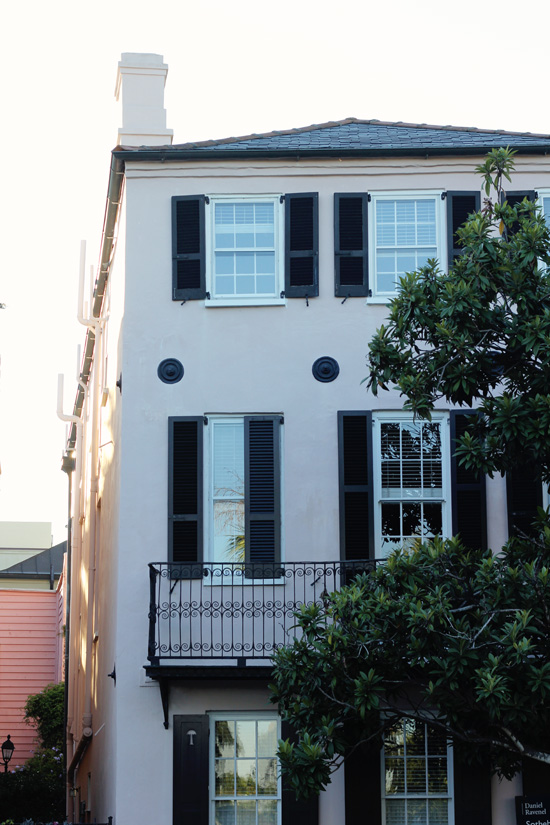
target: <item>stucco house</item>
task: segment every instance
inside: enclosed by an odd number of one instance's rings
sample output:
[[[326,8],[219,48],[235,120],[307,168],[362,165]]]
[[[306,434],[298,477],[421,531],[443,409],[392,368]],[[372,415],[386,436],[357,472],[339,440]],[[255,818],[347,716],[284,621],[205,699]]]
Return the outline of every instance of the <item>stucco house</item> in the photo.
[[[528,777],[501,783],[457,763],[450,748],[419,729],[426,783],[413,789],[384,783],[385,753],[346,765],[319,800],[301,805],[281,790],[275,754],[282,727],[267,688],[272,650],[293,636],[293,607],[339,585],[353,566],[384,557],[393,544],[417,534],[422,523],[433,533],[461,532],[470,541],[497,548],[542,496],[540,485],[525,479],[483,479],[456,466],[453,441],[465,423],[464,411],[438,409],[431,423],[414,422],[395,393],[371,397],[364,388],[366,344],[383,319],[399,275],[436,256],[445,267],[457,253],[455,230],[480,202],[480,183],[473,170],[491,148],[509,144],[518,151],[511,199],[536,199],[550,217],[550,136],[350,119],[298,129],[216,141],[173,144],[162,101],[167,68],[160,55],[124,54],[119,64],[117,94],[122,100],[122,124],[111,160],[100,259],[93,285],[92,313],[84,318],[84,254],[78,314],[88,329],[66,456],[74,458],[68,720],[72,820],[103,821],[112,814],[117,825],[266,825],[412,822],[413,807],[422,822],[512,825],[515,796],[537,781]],[[438,774],[429,774],[437,753]]]

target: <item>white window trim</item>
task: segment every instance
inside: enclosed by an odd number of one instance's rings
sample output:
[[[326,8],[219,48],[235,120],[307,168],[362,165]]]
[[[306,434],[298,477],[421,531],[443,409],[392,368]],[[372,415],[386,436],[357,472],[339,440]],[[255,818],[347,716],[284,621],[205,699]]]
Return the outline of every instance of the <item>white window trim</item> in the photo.
[[[227,712],[208,712],[209,720],[209,821],[210,825],[214,825],[215,821],[215,755],[215,740],[214,727],[216,721],[277,721],[277,739],[281,738],[281,718],[276,712],[264,711],[229,711]],[[277,825],[282,825],[282,785],[281,772],[278,768],[277,792],[278,810]],[[271,800],[275,797],[264,797]]]
[[[544,217],[544,205],[543,200],[546,198],[550,198],[550,188],[543,188],[537,190],[537,195],[538,195],[537,199],[536,204],[540,209]],[[550,229],[550,213],[549,218],[548,225]]]
[[[285,281],[284,273],[285,263],[284,233],[285,227],[284,205],[281,193],[254,193],[250,194],[212,194],[207,196],[205,220],[205,249],[206,289],[211,298],[205,300],[205,307],[272,306],[286,306],[286,299],[280,296],[284,293]],[[214,287],[214,235],[215,229],[213,217],[215,203],[224,201],[237,202],[272,202],[274,206],[275,262],[275,292],[273,296],[245,296],[237,295],[233,298],[228,296],[216,297]]]
[[[382,816],[382,825],[386,825],[386,799],[448,799],[448,821],[447,825],[454,825],[455,819],[455,800],[454,777],[454,750],[451,742],[447,743],[447,779],[448,785],[447,794],[386,794],[385,783],[385,762],[384,745],[380,751],[380,765]],[[429,720],[426,720],[425,724],[429,724]]]
[[[381,488],[381,449],[380,424],[387,421],[408,422],[414,420],[414,414],[401,411],[372,412],[373,429],[374,509],[375,558],[382,559],[388,557],[382,552],[381,541],[381,507],[382,503]],[[441,422],[442,478],[442,499],[443,503],[442,514],[442,521],[443,537],[447,538],[452,535],[450,444],[450,417],[448,412],[432,412],[432,422]]]
[[[442,269],[447,271],[447,244],[446,221],[446,201],[443,196],[445,190],[404,190],[369,192],[371,197],[368,206],[368,236],[369,240],[368,249],[369,285],[372,291],[372,296],[367,299],[367,304],[386,304],[395,297],[396,293],[377,293],[376,288],[376,238],[375,205],[377,201],[403,199],[417,200],[422,199],[427,200],[435,199],[436,205],[435,213],[436,221],[436,242],[437,252],[436,256]]]
[[[281,412],[257,412],[252,412],[229,414],[215,414],[205,413],[208,423],[204,428],[204,436],[203,511],[204,515],[203,522],[205,556],[203,561],[211,566],[229,564],[232,562],[217,562],[214,558],[214,508],[213,485],[213,465],[214,449],[213,445],[214,431],[213,423],[241,421],[250,416],[272,416],[282,415]],[[222,581],[211,576],[206,577],[203,581],[204,586],[221,587],[228,587],[235,578],[235,584],[246,586],[257,582],[264,585],[285,587],[285,579],[260,579],[244,578],[240,571],[233,576],[228,576]],[[280,562],[284,563],[285,554],[284,547],[284,427],[279,426],[280,486],[281,503],[280,512]]]

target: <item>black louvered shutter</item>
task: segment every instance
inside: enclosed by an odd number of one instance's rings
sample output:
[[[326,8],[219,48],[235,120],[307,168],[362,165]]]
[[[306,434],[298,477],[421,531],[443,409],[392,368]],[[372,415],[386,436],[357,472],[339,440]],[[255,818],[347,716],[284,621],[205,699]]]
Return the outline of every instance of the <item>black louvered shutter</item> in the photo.
[[[519,190],[511,192],[507,192],[505,198],[510,206],[514,207],[521,203],[526,197],[528,201],[534,202],[537,198],[537,193],[533,190]],[[519,222],[516,221],[508,231],[509,235],[515,234],[519,228]]]
[[[208,825],[208,797],[209,765],[208,742],[209,720],[207,715],[175,715],[173,718],[174,730],[173,777],[173,825]]]
[[[491,777],[489,769],[478,764],[469,765],[455,753],[453,761],[454,775],[454,789],[455,825],[488,825],[492,822],[491,815]]]
[[[462,248],[456,235],[457,230],[464,224],[470,214],[480,209],[480,191],[450,191],[446,193],[447,219],[447,233],[448,265],[450,268],[454,261],[462,252]]]
[[[172,247],[173,267],[172,280],[173,288],[172,293],[173,300],[183,300],[202,299],[206,298],[205,265],[205,195],[198,196],[176,196],[172,198]]]
[[[485,549],[487,545],[486,488],[486,480],[484,475],[475,469],[467,469],[460,464],[455,455],[455,448],[457,440],[462,436],[467,428],[471,415],[477,415],[474,411],[469,413],[451,411],[450,418],[451,440],[451,471],[452,493],[452,529],[453,535],[459,534],[465,546],[471,549]]]
[[[335,296],[340,297],[368,296],[368,193],[347,194],[337,193],[334,196],[334,236],[335,258]]]
[[[282,416],[248,416],[244,418],[245,466],[245,558],[247,565],[247,575],[253,578],[275,577],[281,574],[275,565],[280,561],[280,427],[282,423]]]
[[[534,462],[528,462],[515,468],[507,473],[506,480],[507,494],[508,526],[509,536],[533,535],[533,523],[537,516],[537,508],[542,506],[542,481],[538,475],[536,466]]]
[[[310,297],[316,297],[319,291],[318,282],[318,193],[313,193],[285,194],[285,294],[287,298]]]
[[[283,775],[282,804],[282,825],[318,825],[319,796],[315,796],[307,800],[297,800],[294,791],[285,786],[285,780]],[[289,723],[283,720],[281,724],[281,738],[284,740],[288,739],[292,742],[296,743],[298,738],[294,730]]]
[[[177,564],[178,568],[173,569],[173,573],[183,578],[193,578],[202,576],[201,565],[196,563],[202,561],[203,525],[202,465],[203,417],[179,417],[169,418],[169,561]]]
[[[338,413],[339,471],[340,550],[342,559],[353,561],[374,558],[374,515],[373,492],[372,441],[372,415],[369,411],[357,412],[342,411]]]
[[[343,769],[345,773],[345,817],[341,825],[381,825],[382,818],[381,801],[381,754],[380,747],[374,744],[360,746],[347,757]]]

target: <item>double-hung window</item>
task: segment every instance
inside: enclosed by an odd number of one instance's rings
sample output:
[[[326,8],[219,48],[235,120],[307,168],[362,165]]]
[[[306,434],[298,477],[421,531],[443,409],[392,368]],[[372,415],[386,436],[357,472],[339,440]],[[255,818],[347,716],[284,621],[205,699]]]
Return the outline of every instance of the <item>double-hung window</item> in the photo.
[[[394,297],[400,279],[407,273],[417,270],[426,264],[429,259],[445,260],[444,235],[442,230],[444,223],[444,205],[440,193],[388,193],[372,194],[370,221],[370,267],[373,297],[382,299]]]
[[[452,749],[443,731],[433,728],[429,724],[404,718],[385,732],[382,754],[382,820],[385,825],[452,825],[454,820],[453,793]]]
[[[211,197],[210,208],[207,213],[210,261],[207,256],[208,285],[212,300],[220,300],[280,298],[280,294],[284,287],[281,278],[282,271],[281,262],[283,251],[281,247],[283,208],[279,196],[263,197],[219,197]]]
[[[434,415],[431,422],[416,420],[410,414],[378,414],[374,419],[375,457],[374,465],[375,529],[376,557],[384,558],[394,549],[412,544],[415,540],[450,534],[449,513],[448,447],[448,420],[442,415]]]
[[[277,757],[277,752],[280,722],[277,716],[269,714],[261,715],[240,713],[236,714],[210,714],[210,825],[280,825],[281,811],[281,787]]]

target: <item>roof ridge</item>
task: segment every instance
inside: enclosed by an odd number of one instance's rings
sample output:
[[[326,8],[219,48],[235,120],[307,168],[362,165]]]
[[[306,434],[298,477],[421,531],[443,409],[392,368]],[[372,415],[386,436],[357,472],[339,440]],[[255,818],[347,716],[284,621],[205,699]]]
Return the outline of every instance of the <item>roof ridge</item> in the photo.
[[[540,133],[473,127],[408,122],[402,121],[383,121],[376,119],[361,119],[353,117],[349,117],[341,120],[327,122],[282,130],[274,130],[262,133],[255,133],[218,139],[211,139],[200,141],[192,141],[180,144],[175,144],[170,148],[203,148],[233,144],[238,142],[259,140],[274,137],[295,135],[353,124],[364,125],[373,125],[389,127],[462,132],[472,132],[482,134],[521,136],[531,136],[537,138],[550,138],[550,133]]]

